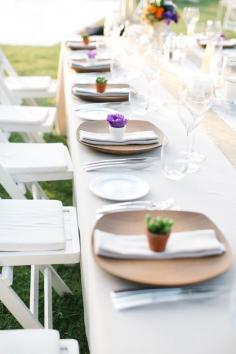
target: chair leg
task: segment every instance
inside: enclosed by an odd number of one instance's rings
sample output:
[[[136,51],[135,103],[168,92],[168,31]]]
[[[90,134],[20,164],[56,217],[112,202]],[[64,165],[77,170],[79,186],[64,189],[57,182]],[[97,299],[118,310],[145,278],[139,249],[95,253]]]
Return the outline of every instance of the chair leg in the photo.
[[[70,289],[59,275],[52,266],[39,266],[40,270],[43,274],[45,268],[49,268],[51,272],[52,280],[52,286],[56,292],[59,296],[63,296],[65,294],[72,294],[72,292]]]
[[[52,309],[52,275],[51,271],[49,267],[46,267],[44,270],[44,325],[45,329],[51,329],[53,328]]]
[[[39,267],[32,264],[31,269],[30,288],[30,310],[34,317],[38,319],[39,298]]]
[[[24,329],[29,329],[44,328],[41,324],[30,311],[29,309],[15,292],[11,287],[11,283],[7,277],[3,277],[1,273],[0,278],[0,300],[21,325]]]

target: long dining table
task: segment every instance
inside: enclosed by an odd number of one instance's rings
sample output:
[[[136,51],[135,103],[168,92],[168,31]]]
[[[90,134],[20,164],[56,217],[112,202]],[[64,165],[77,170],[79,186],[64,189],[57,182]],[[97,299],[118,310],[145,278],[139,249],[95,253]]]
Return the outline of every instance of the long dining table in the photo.
[[[88,173],[82,167],[83,162],[111,158],[115,156],[95,151],[79,143],[77,139],[77,130],[82,121],[75,111],[75,107],[82,106],[85,102],[72,95],[72,85],[79,80],[86,80],[86,74],[73,73],[68,64],[70,52],[63,44],[61,49],[59,100],[60,116],[59,123],[62,131],[66,132],[74,167],[74,203],[77,209],[80,233],[81,249],[81,270],[86,332],[91,354],[144,354],[235,354],[236,346],[236,292],[235,261],[232,268],[224,274],[210,281],[210,284],[227,289],[223,294],[207,300],[175,302],[171,303],[155,304],[119,312],[113,306],[110,295],[113,290],[129,288],[136,285],[111,275],[100,268],[94,258],[92,247],[92,235],[96,220],[96,209],[111,202],[100,199],[90,191],[89,185],[92,180],[108,172],[104,171]],[[159,163],[150,170],[122,171],[123,174],[134,174],[148,182],[151,190],[144,200],[161,201],[173,196],[181,210],[200,212],[209,217],[222,231],[229,242],[235,256],[236,250],[236,172],[235,149],[236,133],[220,118],[211,111],[198,132],[197,145],[207,158],[198,173],[188,175],[180,181],[171,181],[164,176]],[[167,134],[174,131],[174,125],[166,113],[165,105],[157,111],[146,114],[144,118],[157,125]],[[160,156],[160,148],[146,154],[148,156]],[[122,212],[119,217],[122,223]]]

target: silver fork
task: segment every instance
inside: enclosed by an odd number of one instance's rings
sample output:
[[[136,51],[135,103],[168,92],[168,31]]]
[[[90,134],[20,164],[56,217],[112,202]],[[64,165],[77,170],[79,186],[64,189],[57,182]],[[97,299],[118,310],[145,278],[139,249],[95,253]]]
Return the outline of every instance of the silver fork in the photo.
[[[111,297],[113,304],[117,310],[125,310],[131,308],[149,305],[153,304],[173,302],[188,300],[201,300],[210,298],[218,296],[226,293],[227,289],[226,287],[219,287],[207,285],[200,286],[192,286],[184,288],[144,288],[130,289],[111,291]]]
[[[160,159],[156,157],[137,157],[135,158],[123,158],[119,159],[101,160],[94,161],[83,163],[83,167],[87,172],[108,168],[119,167],[123,166],[130,169],[140,169],[148,167],[157,163]]]
[[[104,215],[109,213],[113,213],[121,211],[144,210],[142,209],[153,210],[158,209],[160,210],[169,209],[174,206],[175,202],[176,202],[174,198],[167,198],[169,199],[160,202],[146,201],[134,201],[118,203],[103,206],[103,207],[97,209],[96,211],[97,215]]]

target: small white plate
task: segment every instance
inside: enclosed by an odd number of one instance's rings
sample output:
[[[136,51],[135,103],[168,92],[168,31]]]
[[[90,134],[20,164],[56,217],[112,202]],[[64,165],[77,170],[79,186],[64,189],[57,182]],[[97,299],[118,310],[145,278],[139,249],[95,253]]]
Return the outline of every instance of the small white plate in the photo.
[[[106,120],[108,114],[113,114],[118,113],[118,112],[112,109],[101,107],[102,108],[96,107],[92,108],[82,108],[80,109],[76,112],[78,117],[84,120],[85,120],[92,121],[90,120],[96,121],[94,120],[99,121]]]
[[[137,177],[132,175],[114,174],[109,174],[111,175],[102,176],[93,180],[90,184],[90,190],[96,195],[104,199],[115,201],[126,201],[138,199],[146,195],[149,191],[149,187],[148,183],[141,179]]]

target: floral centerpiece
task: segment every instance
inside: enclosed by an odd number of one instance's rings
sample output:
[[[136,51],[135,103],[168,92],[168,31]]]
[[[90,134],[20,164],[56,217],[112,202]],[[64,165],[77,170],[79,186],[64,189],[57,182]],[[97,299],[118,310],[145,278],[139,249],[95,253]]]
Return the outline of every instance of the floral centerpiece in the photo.
[[[179,18],[179,14],[178,14],[176,5],[171,1],[167,0],[155,0],[157,1],[152,1],[145,9],[142,18],[144,22],[150,24],[150,25],[154,25],[160,22],[164,22],[168,25],[170,25],[172,21],[173,22],[177,23]]]
[[[128,121],[125,117],[125,116],[119,113],[114,113],[116,114],[108,114],[107,119],[107,121],[109,125],[109,129],[112,136],[114,140],[120,141],[123,139],[126,128],[127,123]]]

